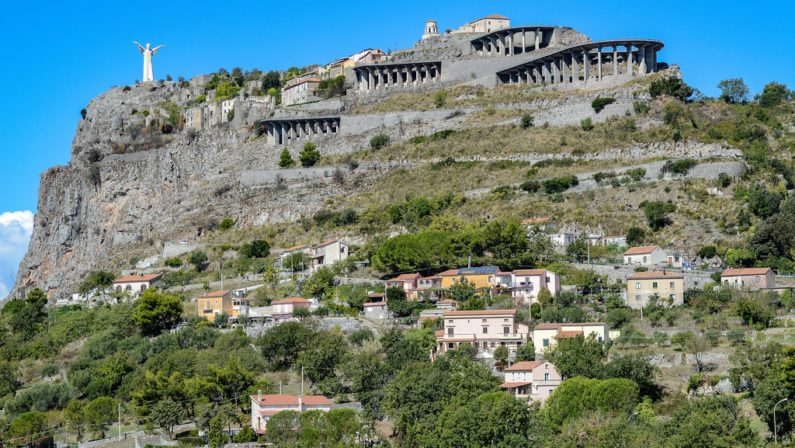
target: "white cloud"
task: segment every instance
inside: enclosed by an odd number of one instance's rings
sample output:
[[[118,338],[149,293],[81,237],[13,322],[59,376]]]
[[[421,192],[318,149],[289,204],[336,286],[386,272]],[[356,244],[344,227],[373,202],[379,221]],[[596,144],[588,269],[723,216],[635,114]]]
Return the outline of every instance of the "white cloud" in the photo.
[[[9,292],[14,280],[19,264],[27,249],[33,229],[33,213],[30,211],[17,211],[15,212],[5,212],[0,215],[0,298],[4,298]]]

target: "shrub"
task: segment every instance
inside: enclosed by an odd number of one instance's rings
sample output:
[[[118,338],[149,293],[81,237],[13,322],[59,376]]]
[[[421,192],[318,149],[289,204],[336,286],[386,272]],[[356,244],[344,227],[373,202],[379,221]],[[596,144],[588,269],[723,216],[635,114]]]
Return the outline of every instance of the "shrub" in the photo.
[[[92,164],[89,168],[88,177],[89,181],[94,185],[96,186],[96,185],[100,184],[101,180],[100,171],[98,166],[94,164]]]
[[[708,245],[710,246],[705,246],[700,249],[697,253],[698,257],[707,259],[712,258],[716,255],[717,251],[715,246],[713,245]]]
[[[542,185],[545,193],[549,194],[562,192],[574,186],[578,185],[578,180],[577,176],[573,175],[558,177],[545,180]]]
[[[528,193],[534,193],[538,191],[540,187],[540,185],[538,181],[532,180],[533,181],[528,181],[521,184],[520,187],[522,190]]]
[[[308,142],[304,145],[303,149],[299,154],[299,159],[302,166],[306,167],[310,167],[315,165],[319,160],[321,156],[319,151],[316,149],[316,145],[312,142]]]
[[[533,126],[533,116],[529,114],[526,114],[522,116],[521,121],[521,128],[526,129]]]
[[[581,124],[581,128],[585,131],[589,131],[593,129],[593,124],[591,119],[590,117],[582,120],[580,124]]]
[[[592,107],[595,112],[598,113],[603,110],[606,106],[615,102],[615,98],[609,97],[604,98],[597,98],[592,101]]]
[[[51,377],[58,374],[60,370],[59,366],[55,364],[47,364],[42,368],[41,372],[41,376],[44,377]]]
[[[718,176],[718,181],[717,179],[718,184],[721,188],[725,188],[731,185],[732,179],[727,173],[723,172],[720,172]]]
[[[445,90],[440,90],[435,93],[433,101],[434,101],[434,105],[438,108],[441,108],[445,104],[448,92]]]
[[[175,257],[173,258],[167,259],[164,263],[165,266],[170,267],[178,267],[182,266],[182,261],[179,257]]]
[[[763,107],[772,107],[777,105],[788,98],[788,93],[786,85],[774,82],[772,82],[764,86],[763,91],[759,96],[759,104]]]
[[[674,161],[667,161],[663,167],[661,172],[668,173],[673,173],[683,175],[683,176],[688,174],[689,170],[698,164],[698,162],[692,159],[681,159]]]
[[[192,264],[196,267],[197,271],[201,272],[204,268],[204,264],[209,260],[208,256],[202,251],[197,251],[192,253],[188,259],[188,262]]]
[[[634,182],[638,182],[645,176],[646,172],[647,171],[643,168],[634,168],[626,171],[626,173]]]
[[[250,243],[246,243],[241,247],[240,252],[243,255],[252,258],[262,258],[267,257],[270,253],[270,246],[268,242],[264,240],[255,240]]]
[[[235,113],[234,109],[232,109],[228,111],[227,116],[227,121],[232,121],[234,117],[234,113]]]
[[[649,112],[650,108],[650,107],[647,103],[643,102],[635,102],[634,104],[633,102],[633,107],[634,111],[638,114],[643,115]]]
[[[82,120],[83,119],[85,119],[87,115],[87,110],[86,108],[82,108],[80,112]]]
[[[674,204],[661,201],[651,201],[645,203],[642,208],[648,222],[649,227],[654,231],[656,231],[667,225],[671,222],[667,215],[669,213],[674,212],[676,208]]]
[[[671,96],[679,99],[683,101],[687,100],[694,92],[694,90],[680,79],[672,76],[667,78],[659,79],[652,82],[649,88],[649,92],[653,97],[657,97],[663,95]]]
[[[200,104],[206,101],[206,95],[204,94],[200,94],[202,95],[197,96],[195,100],[196,105],[197,104]]]
[[[594,181],[599,182],[608,178],[612,178],[616,176],[616,173],[615,173],[611,171],[609,172],[598,172],[593,175],[593,177]]]
[[[387,134],[381,133],[371,138],[370,143],[371,149],[376,150],[382,148],[386,146],[390,143],[390,138]]]
[[[223,231],[225,231],[233,227],[235,221],[231,218],[224,218],[219,224],[219,229]]]

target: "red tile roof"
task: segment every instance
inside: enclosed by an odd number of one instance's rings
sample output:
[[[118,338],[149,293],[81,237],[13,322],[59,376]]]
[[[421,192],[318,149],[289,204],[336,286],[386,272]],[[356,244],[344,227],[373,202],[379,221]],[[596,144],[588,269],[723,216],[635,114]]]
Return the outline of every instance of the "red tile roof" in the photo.
[[[148,274],[146,275],[132,275],[119,278],[114,281],[114,283],[123,283],[144,282],[150,282],[159,278],[162,277],[162,274]]]
[[[659,248],[659,246],[653,245],[651,246],[645,246],[633,247],[627,250],[623,255],[629,255],[648,254]]]
[[[509,309],[507,310],[482,310],[460,311],[445,311],[443,314],[444,317],[468,316],[493,315],[499,315],[508,314],[515,315],[517,311],[516,309]]]
[[[534,329],[542,330],[551,329],[558,329],[564,326],[568,327],[575,326],[573,327],[580,326],[604,326],[606,322],[578,322],[574,323],[544,323],[537,325]]]
[[[283,253],[287,252],[291,252],[300,249],[307,248],[311,247],[308,245],[297,245],[283,250]]]
[[[438,303],[457,303],[457,301],[452,299],[444,299],[437,302]]]
[[[219,291],[211,292],[197,298],[219,298],[225,296],[228,292],[229,294],[230,290],[221,290]]]
[[[459,272],[459,269],[450,269],[437,274],[437,277],[450,276],[457,276]]]
[[[504,16],[497,14],[493,14],[476,20],[472,23],[482,20],[487,19],[506,20],[510,20],[510,19]]]
[[[367,302],[363,304],[364,307],[383,306],[387,306],[387,303],[385,302]]]
[[[333,243],[337,242],[337,239],[331,239],[319,244],[317,247],[321,247],[332,244]]]
[[[253,401],[257,401],[261,405],[269,406],[272,405],[297,405],[299,396],[284,394],[274,394],[262,395],[260,401],[256,394],[249,395]],[[305,404],[331,404],[331,401],[327,398],[321,395],[307,395],[302,397],[302,402]]]
[[[766,268],[748,268],[728,269],[724,271],[721,275],[721,277],[739,276],[754,275],[765,275],[772,270],[767,266]]]
[[[272,302],[272,304],[279,304],[298,303],[310,303],[310,301],[306,299],[302,298],[288,298],[286,299],[282,299],[275,301]]]
[[[627,277],[628,280],[653,279],[683,279],[682,275],[668,271],[654,271],[652,272],[639,272],[632,274]]]
[[[559,338],[570,338],[579,336],[583,335],[583,331],[561,331],[563,330],[559,331],[556,337]]]
[[[532,370],[537,367],[543,363],[540,361],[523,361],[515,363],[511,366],[506,369],[508,371],[515,371]]]
[[[402,274],[397,277],[387,280],[387,282],[408,281],[409,281],[423,277],[421,275],[417,273],[412,273],[414,274]]]
[[[532,382],[505,382],[499,385],[501,386],[499,387],[509,389],[523,386],[532,384]]]
[[[514,270],[512,273],[515,275],[546,275],[547,271],[543,269],[524,269],[522,270]]]

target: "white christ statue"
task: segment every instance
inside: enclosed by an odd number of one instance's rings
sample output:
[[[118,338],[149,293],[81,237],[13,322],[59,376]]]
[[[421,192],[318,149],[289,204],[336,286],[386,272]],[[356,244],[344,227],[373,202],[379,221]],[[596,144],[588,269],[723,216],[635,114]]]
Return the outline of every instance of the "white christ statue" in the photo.
[[[143,82],[153,81],[152,56],[164,45],[160,45],[152,49],[151,50],[149,42],[144,49],[138,42],[134,41],[132,42],[137,45],[139,50],[143,55],[144,60],[143,65]]]

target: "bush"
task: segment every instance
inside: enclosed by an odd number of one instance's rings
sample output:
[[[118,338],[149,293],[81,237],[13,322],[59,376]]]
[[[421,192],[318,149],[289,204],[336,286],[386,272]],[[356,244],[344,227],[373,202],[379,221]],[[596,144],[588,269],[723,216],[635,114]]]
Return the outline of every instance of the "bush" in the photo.
[[[202,251],[197,251],[192,253],[188,259],[188,262],[192,264],[196,267],[197,271],[201,272],[204,268],[204,264],[209,260],[208,256]]]
[[[597,98],[592,101],[592,107],[595,112],[598,113],[603,110],[606,106],[615,102],[615,98],[609,97],[604,98]]]
[[[240,253],[245,256],[252,258],[262,258],[267,257],[270,253],[270,247],[268,242],[264,240],[254,240],[253,242],[244,244],[240,249]]]
[[[310,167],[315,165],[319,161],[321,156],[319,151],[316,149],[316,145],[311,142],[307,142],[304,146],[302,151],[299,154],[299,159],[302,166],[306,167]]]
[[[643,115],[649,112],[650,108],[650,107],[647,103],[643,102],[635,102],[634,104],[633,102],[633,107],[634,111],[638,114]]]
[[[88,109],[85,108],[81,109],[80,114],[82,119],[85,119],[87,115],[87,110]]]
[[[437,92],[436,92],[433,99],[434,103],[434,104],[437,108],[441,108],[445,104],[448,92],[445,90],[441,90]]]
[[[538,191],[540,186],[539,182],[534,180],[530,181],[528,181],[521,184],[520,187],[522,190],[528,193],[534,193]]]
[[[390,143],[390,138],[387,134],[381,133],[371,138],[370,143],[371,149],[376,150],[382,148],[386,146]]]
[[[671,222],[666,213],[674,212],[676,208],[674,204],[661,201],[651,201],[644,204],[642,208],[648,222],[649,227],[654,231],[656,231],[667,225]]]
[[[580,124],[581,124],[581,128],[585,131],[591,131],[594,127],[591,119],[590,117],[582,120]]]
[[[526,129],[533,126],[533,116],[529,114],[526,114],[522,116],[521,121],[521,128]]]
[[[167,259],[164,263],[165,266],[170,267],[178,267],[182,266],[182,261],[179,257],[175,257],[173,258]]]
[[[674,161],[667,161],[661,170],[666,173],[673,173],[683,175],[683,176],[688,174],[689,170],[698,164],[698,162],[692,159],[682,159]]]
[[[667,78],[659,79],[652,82],[649,88],[649,93],[654,97],[665,95],[674,97],[684,101],[693,94],[694,90],[680,79],[672,76]]]
[[[777,105],[788,98],[788,93],[786,85],[774,82],[772,82],[764,86],[763,92],[759,96],[759,104],[763,107],[772,107]]]
[[[288,149],[285,147],[282,152],[280,156],[279,167],[282,168],[289,168],[295,165],[295,160],[291,156]]]
[[[219,229],[223,231],[225,231],[233,227],[234,225],[234,220],[231,218],[224,218],[219,224]]]
[[[713,245],[708,245],[710,246],[705,246],[700,249],[697,253],[698,257],[707,259],[712,258],[716,255],[717,251],[716,247]]]
[[[578,185],[578,179],[576,175],[571,175],[567,176],[559,177],[545,180],[542,185],[545,193],[547,194],[558,193],[562,192],[574,186]]]

